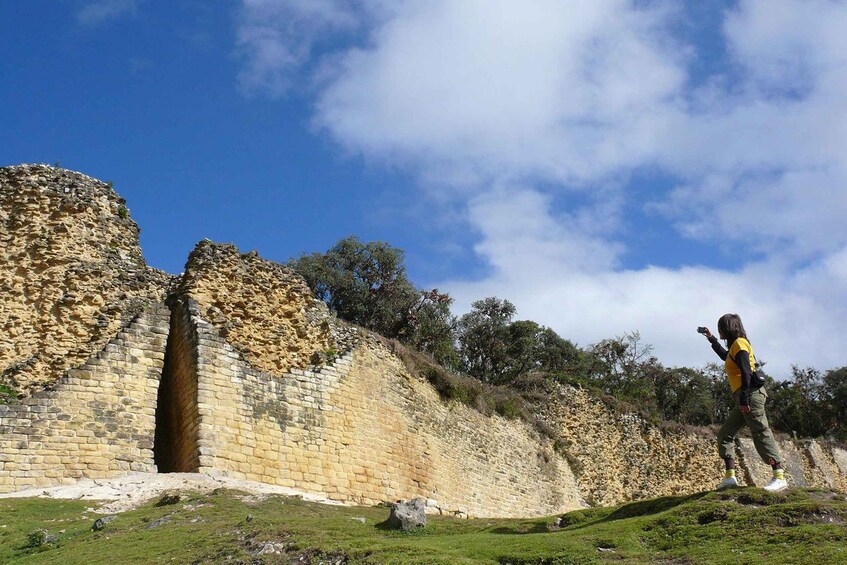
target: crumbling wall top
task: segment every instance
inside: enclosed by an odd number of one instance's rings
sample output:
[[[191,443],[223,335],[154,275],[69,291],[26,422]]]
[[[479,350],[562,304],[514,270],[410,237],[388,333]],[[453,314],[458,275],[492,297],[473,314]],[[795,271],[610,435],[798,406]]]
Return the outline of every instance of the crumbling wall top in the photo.
[[[99,350],[147,304],[163,301],[171,276],[146,266],[139,244],[139,228],[130,216],[124,200],[106,183],[77,172],[44,165],[27,164],[0,168],[0,336],[0,383],[13,388],[21,394],[46,386],[60,377],[64,370],[77,365]]]
[[[292,369],[322,364],[328,356],[337,356],[343,346],[338,336],[339,324],[332,316],[323,302],[315,299],[302,277],[287,267],[262,258],[255,252],[241,253],[234,245],[200,241],[190,255],[177,293],[195,301],[203,318],[210,322],[230,344],[237,348],[248,362],[258,369],[274,375],[281,375]]]

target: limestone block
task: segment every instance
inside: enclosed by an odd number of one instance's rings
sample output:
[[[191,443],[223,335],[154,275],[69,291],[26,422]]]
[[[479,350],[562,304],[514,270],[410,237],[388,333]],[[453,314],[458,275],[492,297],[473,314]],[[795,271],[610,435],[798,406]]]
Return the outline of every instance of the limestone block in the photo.
[[[843,478],[847,478],[847,451],[841,448],[833,447],[832,450],[832,455],[840,474]]]
[[[813,466],[809,469],[811,476],[813,486],[824,486],[830,488],[836,488],[840,480],[838,468],[823,449],[819,443],[814,440],[810,440],[807,445],[806,451]]]

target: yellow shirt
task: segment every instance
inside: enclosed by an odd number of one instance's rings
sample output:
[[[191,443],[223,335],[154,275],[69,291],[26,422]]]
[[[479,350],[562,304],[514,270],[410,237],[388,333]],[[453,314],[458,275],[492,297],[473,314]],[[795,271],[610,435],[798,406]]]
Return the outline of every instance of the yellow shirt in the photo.
[[[742,374],[740,369],[734,360],[740,351],[747,351],[750,359],[751,371],[756,371],[756,362],[752,347],[748,340],[744,338],[737,338],[730,347],[725,363],[725,370],[733,393],[742,387]]]

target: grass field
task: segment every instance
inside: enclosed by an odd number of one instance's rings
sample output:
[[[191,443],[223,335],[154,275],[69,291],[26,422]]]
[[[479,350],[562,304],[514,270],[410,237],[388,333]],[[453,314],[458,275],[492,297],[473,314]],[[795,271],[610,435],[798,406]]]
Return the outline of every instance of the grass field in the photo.
[[[640,501],[609,508],[595,508],[540,519],[457,519],[430,516],[427,527],[410,534],[386,529],[387,507],[338,507],[278,496],[258,497],[227,490],[204,495],[183,493],[179,503],[157,506],[156,502],[118,515],[100,531],[91,530],[97,517],[90,502],[43,499],[0,499],[0,563],[120,564],[131,563],[270,563],[479,564],[658,563],[847,563],[847,501],[843,494],[801,488],[774,495],[753,487],[719,493],[713,492]]]

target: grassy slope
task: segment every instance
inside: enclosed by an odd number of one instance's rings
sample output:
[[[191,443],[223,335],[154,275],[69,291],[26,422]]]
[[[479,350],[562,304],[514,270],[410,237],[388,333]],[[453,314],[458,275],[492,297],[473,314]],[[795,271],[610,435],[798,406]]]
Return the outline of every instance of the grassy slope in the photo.
[[[800,488],[774,495],[753,487],[726,492],[653,499],[610,508],[595,508],[565,514],[560,528],[553,526],[559,517],[522,520],[459,520],[432,516],[426,529],[412,534],[390,531],[381,525],[389,513],[386,507],[360,508],[328,506],[278,496],[259,500],[229,491],[206,495],[183,494],[181,502],[166,506],[149,505],[120,515],[100,532],[90,530],[98,515],[90,512],[91,502],[34,499],[0,499],[0,563],[208,563],[423,563],[430,564],[495,563],[534,564],[608,562],[627,563],[725,563],[770,561],[782,563],[847,563],[847,502],[844,495]],[[44,528],[59,540],[35,548],[31,533]],[[256,555],[270,541],[283,553]],[[151,528],[155,521],[168,515],[172,520]]]

